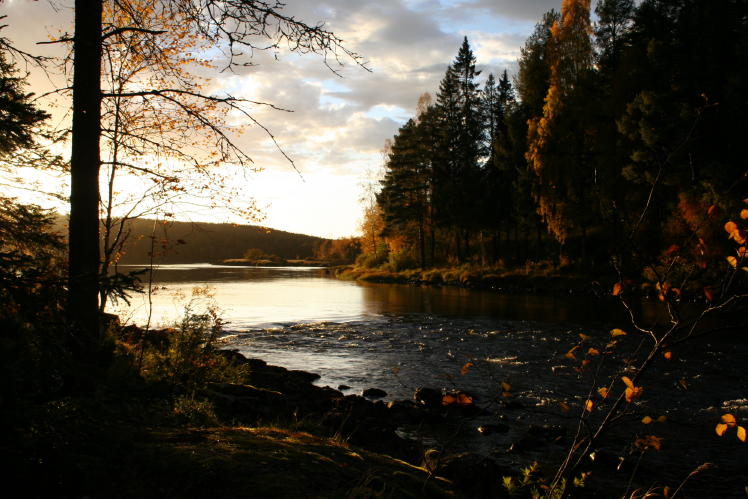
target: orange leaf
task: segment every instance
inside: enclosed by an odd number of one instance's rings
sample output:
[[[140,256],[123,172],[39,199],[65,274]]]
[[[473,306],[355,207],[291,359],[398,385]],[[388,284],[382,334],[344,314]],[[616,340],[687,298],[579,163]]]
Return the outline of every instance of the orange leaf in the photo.
[[[580,338],[584,341],[586,341],[590,339],[591,338],[590,336],[583,333],[579,333]]]
[[[687,381],[683,378],[682,378],[678,380],[679,385],[685,390],[688,390],[689,387]]]
[[[748,209],[743,209],[742,211],[741,209],[740,215],[741,219],[748,219]]]
[[[570,407],[567,403],[563,402],[559,402],[559,405],[563,413],[567,413],[569,412],[571,408]]]
[[[575,346],[571,349],[565,354],[565,358],[570,358],[568,359],[576,360],[576,358],[573,352],[579,348],[579,345],[578,345],[576,346]]]
[[[721,416],[721,421],[731,427],[736,425],[736,419],[733,415],[728,413]]]
[[[442,405],[447,406],[453,404],[457,402],[457,398],[452,395],[448,394],[445,394],[442,398]]]
[[[743,426],[738,426],[737,431],[737,437],[740,441],[745,442],[746,442],[746,430]]]
[[[737,259],[733,256],[727,256],[726,259],[730,265],[734,268],[738,267],[737,266]]]
[[[600,351],[594,348],[589,348],[588,352],[588,355],[593,356],[600,355]]]
[[[631,380],[631,379],[625,376],[624,375],[621,379],[628,388],[634,388],[635,386]]]
[[[712,216],[716,210],[716,205],[711,205],[708,209],[707,211],[707,215],[710,216]]]
[[[608,389],[604,387],[602,387],[597,390],[603,399],[607,398],[608,394]]]
[[[649,424],[653,422],[653,420],[650,416],[646,416],[640,421],[644,424]]]
[[[473,399],[474,398],[469,395],[462,392],[460,392],[459,394],[458,392],[457,402],[460,406],[461,405],[465,406],[473,404]]]
[[[461,375],[466,375],[471,367],[474,365],[472,362],[467,362],[467,363],[463,365],[460,371]]]
[[[584,359],[581,363],[583,367],[586,367],[592,362],[588,359]]]
[[[710,287],[705,287],[704,290],[704,294],[707,300],[707,301],[711,302],[714,301],[714,296],[713,292]]]
[[[731,221],[728,221],[724,226],[724,230],[730,235],[732,235],[732,233],[738,229],[738,225]]]
[[[620,282],[616,282],[613,287],[612,294],[613,296],[617,296],[621,293],[622,289],[622,283]]]
[[[662,439],[653,435],[648,435],[643,437],[636,440],[634,444],[638,449],[645,450],[651,448],[657,450],[661,450],[661,443]]]
[[[672,357],[672,352],[668,350],[663,353],[663,357],[667,360],[670,360]]]
[[[665,423],[667,421],[667,417],[664,415],[662,415],[657,418],[657,422],[661,423]]]
[[[512,388],[510,384],[504,381],[501,384],[502,389],[507,392],[511,391],[511,387]]]
[[[585,410],[588,412],[592,412],[593,408],[594,408],[594,404],[591,400],[587,400],[585,404]]]
[[[720,423],[716,425],[715,430],[716,434],[721,437],[724,435],[727,430],[728,426],[725,424]]]
[[[616,329],[611,330],[610,334],[614,337],[625,335],[627,334],[626,332],[618,328],[614,328]]]
[[[643,388],[641,387],[632,387],[626,389],[625,394],[626,401],[630,403],[640,397],[643,392]]]

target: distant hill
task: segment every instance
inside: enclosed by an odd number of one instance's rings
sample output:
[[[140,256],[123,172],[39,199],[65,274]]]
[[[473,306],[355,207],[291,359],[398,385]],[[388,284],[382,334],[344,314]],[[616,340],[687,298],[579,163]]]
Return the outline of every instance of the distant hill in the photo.
[[[245,251],[256,247],[266,253],[277,255],[286,259],[303,259],[313,257],[320,244],[328,240],[322,238],[256,226],[194,222],[158,222],[155,233],[155,251],[158,263],[165,264],[216,262],[226,259],[242,257]],[[148,263],[154,224],[152,219],[136,219],[129,222],[130,235],[120,262],[126,264]],[[66,217],[61,217],[60,226],[68,224]]]

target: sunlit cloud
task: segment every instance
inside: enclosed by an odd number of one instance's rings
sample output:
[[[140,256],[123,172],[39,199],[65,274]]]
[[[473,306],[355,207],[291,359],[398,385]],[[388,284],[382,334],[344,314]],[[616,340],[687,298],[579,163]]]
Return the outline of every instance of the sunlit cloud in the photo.
[[[341,67],[328,60],[339,75],[327,68],[321,56],[293,54],[285,50],[255,53],[253,66],[220,72],[199,69],[199,75],[208,78],[207,91],[216,95],[232,95],[255,103],[247,103],[246,110],[262,128],[238,112],[229,113],[228,124],[233,128],[246,127],[245,133],[231,135],[263,172],[250,175],[236,175],[235,181],[265,209],[267,226],[319,235],[342,236],[354,233],[361,215],[361,183],[372,171],[381,170],[383,145],[414,112],[418,97],[425,92],[435,95],[449,63],[453,60],[465,35],[469,38],[485,77],[490,72],[515,71],[520,46],[542,13],[561,2],[522,0],[378,0],[322,0],[313,2],[289,0],[285,12],[309,23],[322,23],[341,37],[349,49],[364,56],[369,72],[347,59]],[[2,33],[28,50],[62,52],[62,46],[36,45],[36,41],[47,40],[51,34],[70,29],[70,9],[53,11],[47,2],[12,2],[0,3],[0,13],[9,15],[5,20],[10,26]],[[64,84],[65,77],[51,79],[35,71],[30,81],[37,93]],[[185,209],[194,220],[221,221],[231,215],[227,212]],[[65,126],[67,101],[57,99],[58,109],[51,109],[59,126]],[[42,103],[48,107],[56,99],[48,99]],[[279,148],[294,162],[289,162]],[[259,103],[269,103],[279,109]]]

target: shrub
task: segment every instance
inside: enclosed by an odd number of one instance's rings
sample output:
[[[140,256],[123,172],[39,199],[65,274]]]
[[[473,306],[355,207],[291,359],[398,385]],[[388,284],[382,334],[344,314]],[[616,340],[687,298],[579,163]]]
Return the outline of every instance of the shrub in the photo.
[[[416,259],[412,256],[411,252],[407,250],[402,250],[395,252],[389,252],[387,267],[391,272],[399,272],[406,269],[417,267]]]
[[[193,394],[206,386],[210,382],[228,382],[241,383],[245,381],[248,374],[248,367],[244,364],[237,365],[231,362],[218,351],[216,344],[222,329],[222,322],[213,309],[201,314],[193,313],[188,305],[184,318],[173,328],[168,330],[166,346],[149,345],[145,340],[141,345],[142,365],[141,373],[148,382],[166,382],[176,391]]]

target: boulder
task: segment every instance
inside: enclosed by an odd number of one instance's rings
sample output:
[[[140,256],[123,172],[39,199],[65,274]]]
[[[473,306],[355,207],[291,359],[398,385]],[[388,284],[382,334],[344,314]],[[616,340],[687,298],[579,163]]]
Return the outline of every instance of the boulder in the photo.
[[[367,388],[361,393],[365,398],[372,399],[379,399],[387,396],[387,393],[383,390],[376,388]]]
[[[415,402],[429,409],[440,409],[442,406],[442,401],[443,395],[441,390],[425,387],[421,387],[416,390],[414,397]]]

